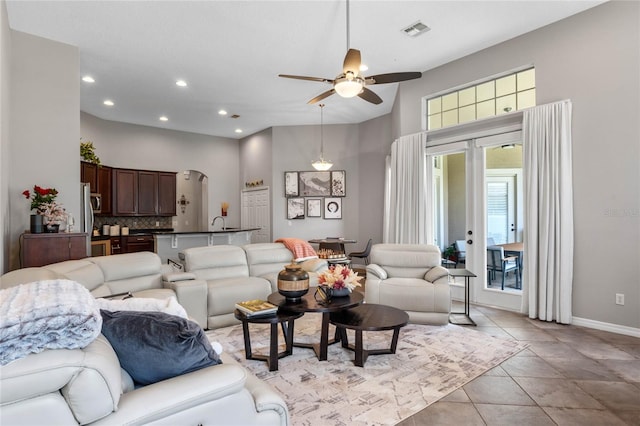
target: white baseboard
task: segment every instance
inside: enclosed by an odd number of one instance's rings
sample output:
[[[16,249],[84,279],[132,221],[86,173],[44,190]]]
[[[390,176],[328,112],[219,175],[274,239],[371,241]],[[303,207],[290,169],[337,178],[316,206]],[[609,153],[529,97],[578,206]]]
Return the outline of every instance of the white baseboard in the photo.
[[[572,321],[572,325],[580,326],[621,334],[640,338],[640,328],[636,328],[620,325],[602,322],[589,319],[581,318],[577,317],[573,317]]]

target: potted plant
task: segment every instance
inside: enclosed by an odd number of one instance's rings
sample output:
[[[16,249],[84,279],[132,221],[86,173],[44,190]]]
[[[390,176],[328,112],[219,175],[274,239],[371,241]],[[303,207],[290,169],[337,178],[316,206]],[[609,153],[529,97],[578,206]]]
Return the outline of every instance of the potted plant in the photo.
[[[22,192],[22,195],[31,200],[30,209],[35,210],[35,214],[31,215],[30,229],[32,233],[41,233],[45,230],[44,225],[48,223],[53,224],[58,224],[66,218],[66,213],[60,204],[54,202],[59,192],[54,188],[44,188],[34,184],[33,192],[26,190]]]
[[[95,153],[95,148],[92,142],[89,141],[85,142],[81,142],[80,147],[80,155],[84,161],[98,165],[100,165],[100,161],[99,157]]]
[[[457,259],[455,245],[451,244],[443,250],[442,254],[442,258],[450,260],[455,262]]]

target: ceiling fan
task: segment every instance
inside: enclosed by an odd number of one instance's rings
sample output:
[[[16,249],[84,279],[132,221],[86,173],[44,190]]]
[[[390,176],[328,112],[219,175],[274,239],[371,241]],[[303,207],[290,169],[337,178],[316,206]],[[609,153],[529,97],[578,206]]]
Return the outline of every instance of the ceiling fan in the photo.
[[[320,101],[335,93],[346,98],[357,96],[369,102],[377,105],[383,102],[379,96],[365,86],[371,85],[391,83],[405,81],[420,78],[423,74],[419,72],[402,72],[381,74],[367,77],[360,75],[361,57],[360,51],[356,49],[350,48],[349,31],[349,0],[346,0],[347,44],[347,52],[344,59],[342,72],[334,79],[283,74],[279,74],[279,77],[329,83],[333,85],[332,89],[324,92],[309,101],[308,104],[312,104]]]

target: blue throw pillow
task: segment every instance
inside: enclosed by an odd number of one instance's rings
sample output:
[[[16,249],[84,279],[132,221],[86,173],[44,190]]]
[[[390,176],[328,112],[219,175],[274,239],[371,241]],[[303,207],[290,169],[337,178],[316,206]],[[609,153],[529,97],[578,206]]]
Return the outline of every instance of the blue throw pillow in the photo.
[[[180,317],[159,312],[123,311],[112,312],[100,310],[103,320],[102,333],[108,340],[118,356],[122,368],[127,371],[137,385],[146,385],[210,366],[223,363],[213,349],[201,327],[196,323]]]

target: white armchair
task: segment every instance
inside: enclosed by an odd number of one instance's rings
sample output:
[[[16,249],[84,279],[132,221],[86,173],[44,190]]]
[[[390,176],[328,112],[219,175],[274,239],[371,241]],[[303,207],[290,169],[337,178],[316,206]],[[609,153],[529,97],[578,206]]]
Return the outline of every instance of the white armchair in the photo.
[[[405,244],[377,244],[372,247],[370,258],[371,263],[367,266],[367,272],[365,286],[365,299],[367,303],[372,303],[388,305],[404,310],[409,314],[410,322],[426,324],[448,324],[451,303],[448,276],[448,270],[440,266],[441,256],[439,248],[433,245]]]

